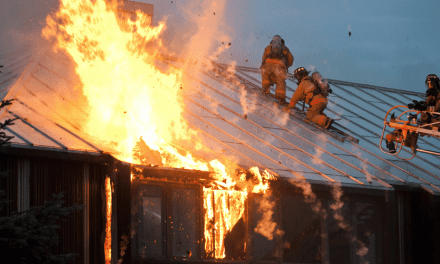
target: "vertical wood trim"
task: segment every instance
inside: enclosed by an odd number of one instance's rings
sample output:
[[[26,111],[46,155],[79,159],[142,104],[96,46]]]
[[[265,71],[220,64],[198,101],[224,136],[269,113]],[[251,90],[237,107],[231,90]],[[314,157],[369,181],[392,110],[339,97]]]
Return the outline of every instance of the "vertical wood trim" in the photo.
[[[20,158],[18,159],[17,184],[17,211],[20,212],[24,211],[30,208],[29,190],[30,184],[29,180],[30,174],[30,163],[29,159],[25,158]]]
[[[89,244],[90,233],[89,232],[89,212],[90,208],[89,191],[89,163],[84,163],[84,167],[83,188],[83,205],[84,203],[85,207],[83,210],[83,229],[84,235],[83,233],[84,243],[84,264],[89,264],[90,255],[89,252],[90,245]]]

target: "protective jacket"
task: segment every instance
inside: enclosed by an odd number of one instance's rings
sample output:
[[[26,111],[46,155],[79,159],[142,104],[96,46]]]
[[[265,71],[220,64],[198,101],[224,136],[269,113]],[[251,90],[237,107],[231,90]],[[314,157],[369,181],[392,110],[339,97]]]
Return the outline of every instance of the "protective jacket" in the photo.
[[[276,88],[275,97],[279,99],[283,102],[285,102],[286,90],[286,86],[287,70],[293,63],[294,58],[287,47],[283,45],[282,47],[282,51],[280,56],[274,56],[272,52],[272,47],[270,43],[265,49],[262,59],[261,73],[262,77],[262,93],[270,93],[270,87],[272,84],[276,84]]]
[[[318,87],[311,78],[311,77],[307,76],[303,78],[298,86],[298,87],[294,94],[293,94],[289,104],[289,108],[293,108],[300,101],[305,101],[305,103],[309,104],[312,99],[314,95],[319,89]]]
[[[427,111],[421,113],[421,120],[422,124],[433,123],[440,122],[440,118],[439,116],[426,113],[427,112],[440,112],[440,91],[437,91],[433,92],[433,88],[428,88],[427,93],[426,91],[427,96],[425,102],[427,105],[427,109],[424,111]],[[440,124],[434,124],[433,126],[437,131],[440,126]]]
[[[262,66],[266,63],[274,63],[282,65],[285,69],[288,69],[293,64],[294,58],[290,51],[287,47],[283,45],[283,49],[282,54],[283,54],[282,58],[273,58],[271,54],[272,48],[271,44],[269,44],[265,49],[265,50],[262,57]]]
[[[428,106],[426,110],[426,111],[431,112],[440,112],[440,91],[438,91],[435,93],[431,93],[428,91],[435,88],[432,88],[427,91],[427,97],[425,101]]]

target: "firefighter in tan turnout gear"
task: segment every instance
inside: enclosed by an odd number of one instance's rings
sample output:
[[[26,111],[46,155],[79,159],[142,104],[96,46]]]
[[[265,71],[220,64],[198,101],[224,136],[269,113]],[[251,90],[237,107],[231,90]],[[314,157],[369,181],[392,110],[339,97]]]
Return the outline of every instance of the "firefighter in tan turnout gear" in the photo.
[[[281,105],[287,104],[285,99],[286,93],[286,83],[285,81],[287,77],[288,69],[293,63],[294,58],[289,49],[284,45],[284,41],[279,35],[275,35],[272,40],[270,44],[266,47],[262,59],[262,64],[260,68],[262,77],[262,93],[266,94],[270,94],[270,87],[274,84],[276,84],[276,88],[275,97],[279,100]]]
[[[440,85],[438,76],[434,74],[429,74],[425,80],[425,84],[427,87],[426,93],[426,97],[425,101],[418,101],[414,100],[413,103],[407,104],[408,108],[420,111],[426,111],[421,113],[420,121],[421,125],[424,125],[433,123],[432,125],[423,127],[427,129],[431,129],[439,131],[440,125],[440,117],[428,112],[440,112]],[[398,129],[393,132],[386,135],[386,145],[389,150],[389,153],[396,153],[395,142],[402,142],[402,131]],[[417,144],[418,134],[414,132],[410,132],[407,136],[404,146],[410,147],[413,151],[417,148]]]
[[[329,86],[328,83],[322,76],[318,71],[314,72],[311,77],[308,76],[308,72],[302,67],[295,70],[295,75],[300,77],[296,77],[299,82],[297,89],[293,95],[289,104],[287,107],[283,108],[284,111],[288,111],[293,108],[299,101],[303,101],[309,105],[306,116],[308,120],[313,122],[327,129],[333,123],[333,119],[327,117],[324,111],[327,107],[328,101],[327,97],[332,91]]]

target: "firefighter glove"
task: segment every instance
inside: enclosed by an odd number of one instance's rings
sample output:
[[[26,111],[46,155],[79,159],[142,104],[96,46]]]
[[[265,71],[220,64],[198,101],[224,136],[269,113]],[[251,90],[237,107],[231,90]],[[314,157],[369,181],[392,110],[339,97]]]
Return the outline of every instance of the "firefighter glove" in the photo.
[[[408,109],[414,109],[415,105],[419,103],[415,100],[412,101],[414,102],[407,105]]]
[[[416,102],[414,106],[415,111],[416,110],[423,111],[427,109],[427,104],[426,106],[425,102],[421,101],[420,102]]]

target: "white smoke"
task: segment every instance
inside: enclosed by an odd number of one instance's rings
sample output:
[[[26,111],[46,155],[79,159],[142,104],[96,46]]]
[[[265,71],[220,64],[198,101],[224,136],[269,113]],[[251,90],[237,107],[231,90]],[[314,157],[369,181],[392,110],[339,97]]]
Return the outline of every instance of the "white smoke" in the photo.
[[[368,183],[372,183],[372,177],[370,173],[368,171],[368,162],[367,164],[368,159],[362,157],[362,152],[354,145],[352,145],[352,151],[360,161],[361,162],[360,164],[366,176],[366,179]]]
[[[281,236],[285,233],[277,227],[277,223],[273,219],[274,209],[276,202],[270,199],[271,195],[271,191],[266,191],[262,198],[259,202],[259,206],[257,211],[262,214],[262,217],[258,223],[256,228],[254,230],[255,232],[261,234],[269,240],[273,240],[274,236]]]

